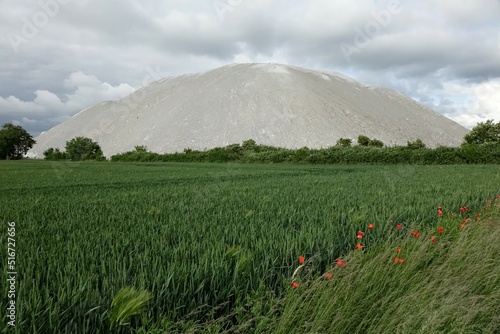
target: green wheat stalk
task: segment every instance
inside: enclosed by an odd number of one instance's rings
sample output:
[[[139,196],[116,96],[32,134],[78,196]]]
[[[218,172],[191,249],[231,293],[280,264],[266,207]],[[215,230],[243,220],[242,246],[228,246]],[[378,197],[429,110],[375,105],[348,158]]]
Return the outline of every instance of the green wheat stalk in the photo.
[[[117,325],[121,326],[126,322],[129,317],[142,313],[149,300],[151,299],[151,294],[145,290],[139,291],[132,287],[124,287],[116,294],[112,301],[111,306],[112,310],[110,318],[111,323],[109,328],[112,329]]]

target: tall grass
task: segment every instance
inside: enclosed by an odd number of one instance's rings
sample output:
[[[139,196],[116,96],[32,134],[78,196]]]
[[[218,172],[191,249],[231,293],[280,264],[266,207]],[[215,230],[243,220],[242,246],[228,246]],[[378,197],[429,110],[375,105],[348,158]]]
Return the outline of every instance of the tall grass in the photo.
[[[447,219],[441,223],[446,229],[439,236],[434,229],[427,228],[418,239],[408,235],[402,239],[389,236],[387,241],[381,243],[364,253],[353,251],[345,258],[346,268],[331,268],[332,279],[319,278],[302,282],[297,291],[289,291],[283,313],[271,328],[266,328],[266,332],[279,333],[465,333],[473,332],[488,333],[500,333],[500,242],[500,208],[489,207],[497,212],[488,218],[471,222],[461,229],[459,220]],[[394,263],[394,257],[404,258],[404,263]],[[432,243],[431,234],[437,241]],[[396,252],[399,247],[402,253]]]
[[[114,297],[111,306],[112,309],[110,317],[110,331],[117,326],[122,326],[133,316],[140,315],[144,310],[151,297],[150,293],[146,291],[139,291],[132,287],[123,287]]]

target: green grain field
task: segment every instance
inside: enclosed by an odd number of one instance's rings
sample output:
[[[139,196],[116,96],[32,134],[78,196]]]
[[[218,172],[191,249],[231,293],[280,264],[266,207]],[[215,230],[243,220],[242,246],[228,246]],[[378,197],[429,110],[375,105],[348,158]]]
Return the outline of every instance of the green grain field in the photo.
[[[411,166],[326,166],[271,164],[133,163],[88,162],[7,161],[0,163],[1,266],[4,278],[7,274],[6,256],[7,222],[16,222],[17,325],[14,331],[5,327],[6,321],[0,322],[0,333],[109,333],[111,302],[118,291],[127,286],[149,291],[151,298],[142,317],[134,317],[118,331],[127,333],[140,326],[152,328],[159,320],[165,324],[188,320],[203,322],[227,316],[228,322],[238,323],[238,315],[251,298],[278,298],[288,290],[299,255],[314,259],[308,267],[311,272],[321,274],[338,258],[354,248],[356,232],[372,223],[376,227],[364,241],[365,249],[380,242],[399,223],[407,233],[413,227],[434,227],[437,223],[436,207],[441,205],[446,215],[465,205],[472,210],[481,210],[485,198],[493,198],[500,192],[500,165]],[[2,316],[8,302],[7,285],[1,284]]]

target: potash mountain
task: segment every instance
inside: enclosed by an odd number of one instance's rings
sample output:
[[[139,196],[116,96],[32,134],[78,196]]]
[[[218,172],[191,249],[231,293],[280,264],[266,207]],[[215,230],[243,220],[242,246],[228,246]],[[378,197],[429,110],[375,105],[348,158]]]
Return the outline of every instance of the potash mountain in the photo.
[[[50,147],[64,149],[66,141],[78,136],[88,137],[98,142],[106,156],[133,150],[136,145],[144,145],[151,151],[159,153],[181,152],[185,149],[203,150],[253,139],[259,144],[288,148],[324,148],[335,145],[339,138],[351,138],[354,143],[359,135],[381,140],[387,145],[404,145],[419,138],[428,146],[459,146],[468,130],[455,122],[394,90],[366,85],[338,73],[305,69],[300,67],[276,64],[233,64],[202,73],[184,75],[162,79],[152,83],[117,101],[107,101],[82,111],[62,123],[36,137],[37,143],[28,154],[33,157],[43,157],[43,152]]]

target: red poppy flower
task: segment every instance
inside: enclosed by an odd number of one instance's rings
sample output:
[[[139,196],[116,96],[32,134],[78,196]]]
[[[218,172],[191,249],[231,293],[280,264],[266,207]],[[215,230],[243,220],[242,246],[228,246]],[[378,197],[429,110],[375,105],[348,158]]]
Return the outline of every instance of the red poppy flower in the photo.
[[[486,201],[487,204],[491,204],[492,202],[493,201],[489,199],[487,200]]]
[[[410,233],[416,238],[419,238],[420,235],[418,231],[414,231]]]
[[[398,229],[402,229],[402,225],[400,224],[399,224],[395,227]]]
[[[437,243],[437,239],[434,237],[432,236],[430,237],[432,242],[435,243]]]
[[[339,258],[336,262],[338,266],[343,267],[345,267],[347,264],[340,259]]]
[[[369,224],[368,227],[371,231],[374,227],[374,224]]]
[[[440,210],[437,211],[438,216],[441,216],[439,217],[443,216],[443,212]]]
[[[460,226],[461,229],[464,229],[465,228],[465,224],[463,222]]]
[[[356,249],[361,250],[363,249],[363,246],[361,244],[357,244],[355,247]]]
[[[296,289],[297,287],[298,289],[299,285],[297,282],[293,281],[291,284],[292,288]]]
[[[481,213],[479,211],[476,215],[476,217],[480,217],[481,215]]]
[[[438,227],[438,233],[443,233],[444,232],[444,228],[442,227]]]
[[[325,277],[328,281],[329,280],[334,276],[330,273],[325,273]]]
[[[363,237],[363,236],[358,234],[357,237],[357,239],[361,240]]]
[[[397,249],[397,253],[401,253],[401,249],[399,246]]]
[[[366,234],[364,232],[360,231],[357,232],[358,238],[360,236],[362,237]]]
[[[405,260],[396,256],[393,258],[393,261],[396,263],[404,263],[405,261]]]
[[[305,260],[305,257],[303,256],[299,256],[299,260],[298,258],[299,264],[303,264]]]

